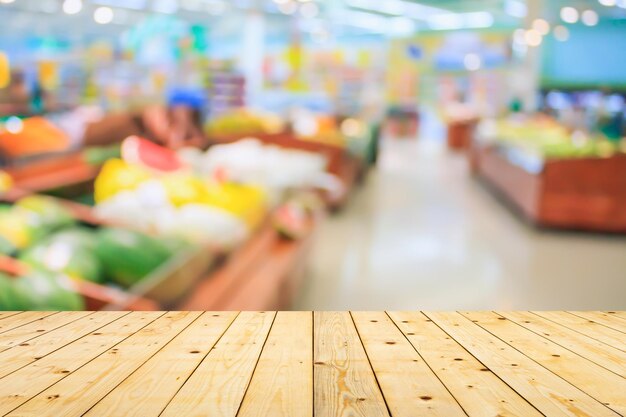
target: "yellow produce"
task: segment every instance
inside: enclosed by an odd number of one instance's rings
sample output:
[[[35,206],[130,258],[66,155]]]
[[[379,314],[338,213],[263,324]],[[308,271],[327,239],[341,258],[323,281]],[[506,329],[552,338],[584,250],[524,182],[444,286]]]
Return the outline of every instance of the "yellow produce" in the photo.
[[[217,207],[227,211],[242,219],[250,228],[254,228],[262,221],[265,214],[265,194],[262,189],[256,187],[230,183],[223,184],[209,184],[207,189],[208,191],[204,199],[200,203]]]
[[[161,183],[165,189],[168,200],[174,206],[179,207],[187,204],[198,203],[206,199],[208,192],[206,184],[199,179],[188,175],[178,174],[169,174],[171,175],[166,175],[161,178]]]
[[[7,191],[12,188],[13,184],[13,181],[11,176],[7,173],[3,171],[0,171],[0,194],[1,194]]]
[[[111,197],[121,191],[126,190],[134,190],[143,182],[151,178],[151,175],[144,169],[135,165],[130,165],[120,159],[109,159],[104,165],[94,184],[94,194],[95,202],[99,203]]]

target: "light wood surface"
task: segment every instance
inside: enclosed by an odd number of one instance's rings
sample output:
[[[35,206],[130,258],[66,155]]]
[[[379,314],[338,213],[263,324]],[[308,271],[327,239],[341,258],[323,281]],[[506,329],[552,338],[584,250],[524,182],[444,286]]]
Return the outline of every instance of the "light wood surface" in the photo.
[[[626,334],[622,331],[626,322],[624,312],[189,312],[1,312],[0,317],[0,416],[306,416],[465,416],[616,416],[626,414]]]

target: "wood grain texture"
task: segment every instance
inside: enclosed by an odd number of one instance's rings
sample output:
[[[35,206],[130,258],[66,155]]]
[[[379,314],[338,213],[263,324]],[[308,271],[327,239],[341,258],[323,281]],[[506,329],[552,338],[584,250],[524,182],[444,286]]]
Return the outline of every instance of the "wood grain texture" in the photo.
[[[0,321],[0,334],[13,329],[35,321],[40,320],[48,316],[55,314],[54,312],[44,312],[35,311],[31,312],[22,312],[18,314],[8,316],[1,320]]]
[[[163,314],[162,312],[152,312],[150,313],[133,313],[126,315],[106,326],[65,346],[61,349],[25,366],[0,380],[0,414],[4,415],[18,407],[39,393],[81,367],[121,341],[130,336]],[[71,334],[66,334],[66,340],[75,336]],[[106,368],[101,370],[105,372]]]
[[[595,322],[574,315],[563,311],[543,311],[534,313],[545,318],[602,342],[622,351],[626,352],[626,339],[623,333]]]
[[[429,415],[486,417],[499,416],[626,416],[626,353],[623,312],[200,312],[11,312],[0,316],[5,328],[0,334],[0,416],[170,417],[193,416],[290,416],[298,417],[371,416],[376,417]]]
[[[89,410],[91,406],[105,396],[131,373],[146,361],[199,316],[200,312],[171,312],[164,315],[109,349],[69,375],[31,399],[9,415],[16,416],[41,416],[44,412],[51,415],[80,416]]]
[[[0,311],[0,320],[4,318],[9,317],[13,315],[19,314],[22,312],[16,311]]]
[[[359,335],[377,378],[389,409],[393,416],[409,416],[422,415],[445,416],[465,416],[464,412],[455,399],[449,392],[387,315],[383,312],[353,312],[352,316]]]
[[[626,414],[626,379],[623,378],[592,362],[549,340],[528,330],[496,313],[490,312],[467,312],[462,314],[477,324],[544,367],[577,387],[608,407],[622,415]],[[607,391],[606,385],[614,388]]]
[[[196,416],[235,416],[239,408],[273,321],[276,313],[270,312],[242,312],[209,354],[198,367],[194,373],[186,382],[161,415],[165,417]]]
[[[469,416],[491,417],[496,415],[505,416],[539,416],[543,415],[500,379],[434,323],[420,312],[397,312],[388,314],[415,348],[453,395]]]
[[[605,311],[602,313],[605,313],[613,317],[619,318],[625,320],[626,320],[626,311]]]
[[[319,417],[346,416],[365,416],[380,417],[389,416],[388,411],[374,375],[349,312],[314,312],[314,403],[315,415]]]
[[[588,320],[601,324],[605,326],[621,332],[626,334],[626,322],[618,318],[607,313],[590,311],[570,311],[569,313]]]
[[[92,314],[91,312],[73,311],[68,312],[60,312],[54,315],[47,316],[39,320],[34,321],[8,331],[0,333],[0,352],[25,342],[31,339],[42,335],[49,331],[56,329],[72,322]]]
[[[202,360],[210,351],[215,343],[222,335],[238,314],[235,312],[205,312],[165,347],[119,385],[84,415],[97,417],[104,416],[126,416],[147,417],[159,415],[183,384],[191,375]]]
[[[313,329],[312,312],[278,312],[243,401],[238,416],[278,416],[309,417],[313,415],[313,377],[312,373]]]
[[[22,343],[7,350],[0,353],[0,378],[4,377],[9,374],[29,364],[42,359],[47,355],[80,338],[128,314],[127,312],[101,312],[95,315],[92,315],[71,323],[30,340],[26,343]]]
[[[502,316],[536,333],[605,368],[626,379],[626,353],[573,330],[559,325],[530,312],[499,312]]]
[[[577,388],[546,369],[520,352],[475,324],[461,314],[440,312],[436,313],[424,313],[447,333],[466,348],[470,353],[484,364],[517,392],[528,400],[531,404],[545,415],[556,416],[617,416],[618,414],[611,410]]]

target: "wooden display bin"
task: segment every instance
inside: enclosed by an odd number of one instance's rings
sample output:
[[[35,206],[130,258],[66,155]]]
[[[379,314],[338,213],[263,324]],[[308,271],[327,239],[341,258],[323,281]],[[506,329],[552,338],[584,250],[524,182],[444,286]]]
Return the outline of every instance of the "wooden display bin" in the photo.
[[[192,295],[179,307],[183,310],[278,310],[289,309],[304,279],[307,255],[309,254],[317,224],[324,217],[320,214],[312,220],[308,235],[298,240],[291,240],[281,237],[269,223],[265,225],[250,238],[248,242],[226,258],[220,266],[200,283]]]
[[[95,286],[89,287],[94,299],[92,303],[87,297],[89,308],[113,310],[124,309],[152,309],[148,303],[154,303],[154,307],[203,310],[214,309],[254,309],[287,307],[291,302],[303,277],[304,261],[310,245],[311,237],[293,241],[281,238],[269,222],[255,232],[244,245],[227,256],[221,256],[204,247],[172,259],[128,292],[103,291]],[[45,193],[50,185],[56,189],[66,187],[70,190],[88,190],[98,171],[92,170],[92,177],[84,176],[75,177],[70,174],[76,171],[63,165],[54,165],[48,170],[33,169],[33,176],[24,175],[15,183],[18,187],[26,184],[31,188],[27,191],[17,189],[11,194],[13,199],[29,194],[33,189]],[[90,207],[68,200],[61,200],[81,222],[97,223]],[[66,175],[56,173],[54,166],[59,166]],[[73,159],[78,166],[84,165],[81,159]],[[55,180],[50,182],[47,178],[50,173]],[[315,222],[311,226],[311,235],[315,227]],[[215,267],[219,257],[221,264]]]
[[[467,120],[450,120],[447,124],[447,144],[449,149],[454,150],[466,150],[470,148],[475,127],[477,123],[477,119],[469,119]]]
[[[341,179],[345,187],[345,192],[336,198],[332,197],[327,197],[326,202],[329,208],[333,210],[341,208],[346,202],[352,190],[358,181],[362,177],[364,170],[364,164],[357,158],[347,153],[345,149],[334,145],[311,141],[298,139],[292,133],[284,132],[283,133],[269,134],[263,133],[244,135],[212,136],[209,140],[215,144],[221,144],[232,143],[245,138],[255,138],[266,144],[279,146],[285,148],[306,151],[320,154],[327,158],[328,164],[327,171]]]
[[[475,173],[491,185],[529,219],[538,225],[553,228],[620,233],[626,233],[626,155],[618,155],[608,158],[586,158],[551,160],[545,161],[540,172],[533,173],[515,164],[495,147],[474,145],[470,157],[470,162]]]
[[[77,291],[84,295],[89,309],[102,310],[138,309],[143,310],[165,308],[173,308],[190,292],[200,278],[210,271],[217,257],[217,253],[206,247],[195,247],[178,252],[135,285],[127,290],[123,290],[93,283],[83,282],[77,282]],[[85,225],[92,227],[114,226],[123,227],[110,222],[101,221],[94,216],[90,207],[77,203],[65,200],[58,201],[70,210],[74,218]],[[4,202],[11,202],[30,193],[26,191],[20,191],[8,196],[3,196]],[[15,263],[17,270],[19,272],[19,263]]]

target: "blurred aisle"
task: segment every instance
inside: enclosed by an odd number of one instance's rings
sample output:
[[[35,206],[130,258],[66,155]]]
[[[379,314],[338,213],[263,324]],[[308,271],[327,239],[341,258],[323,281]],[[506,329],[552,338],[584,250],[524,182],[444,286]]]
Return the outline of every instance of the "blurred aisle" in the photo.
[[[479,183],[471,178],[463,155],[450,155],[439,141],[388,141],[384,145],[378,169],[371,172],[365,185],[355,195],[343,212],[329,218],[320,231],[311,259],[308,278],[295,309],[336,310],[424,309],[429,310],[476,309],[626,309],[626,238],[606,235],[541,231],[527,225],[498,201]]]

